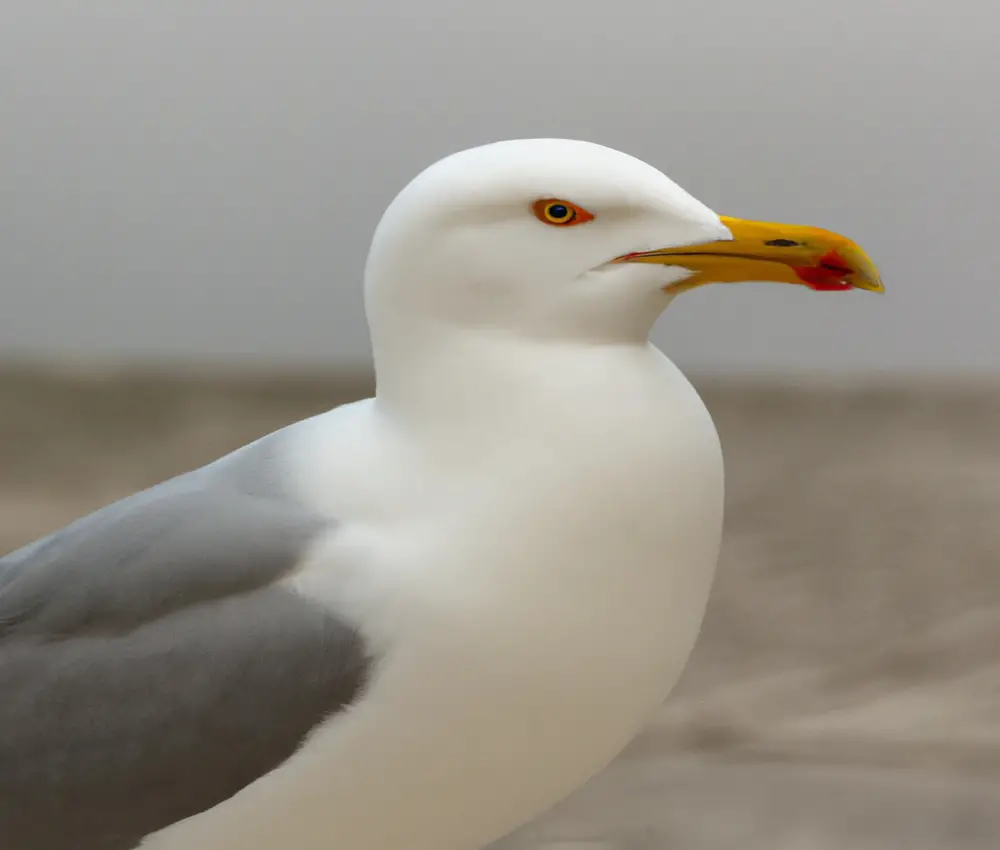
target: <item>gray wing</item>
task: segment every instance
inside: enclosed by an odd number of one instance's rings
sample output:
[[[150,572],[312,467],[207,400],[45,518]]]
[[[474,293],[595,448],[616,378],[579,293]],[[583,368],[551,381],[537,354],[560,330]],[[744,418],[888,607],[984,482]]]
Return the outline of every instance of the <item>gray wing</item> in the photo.
[[[294,568],[305,546],[328,524],[282,493],[273,437],[211,466],[170,481],[93,514],[0,560],[0,848],[15,850],[130,850],[147,834],[221,802],[284,761],[318,723],[356,698],[368,669],[365,650],[356,632],[325,610],[276,583]]]

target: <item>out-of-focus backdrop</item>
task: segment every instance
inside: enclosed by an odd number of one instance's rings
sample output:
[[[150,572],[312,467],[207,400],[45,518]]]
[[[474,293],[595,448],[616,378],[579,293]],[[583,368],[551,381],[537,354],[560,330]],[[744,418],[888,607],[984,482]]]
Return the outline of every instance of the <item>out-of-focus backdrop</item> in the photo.
[[[997,166],[1000,8],[983,1],[621,0],[616,3],[391,3],[224,0],[154,4],[0,1],[0,550],[6,551],[113,499],[200,463],[298,418],[371,391],[360,281],[369,235],[392,194],[430,161],[466,146],[509,137],[568,136],[602,142],[647,159],[721,213],[822,225],[857,238],[880,264],[889,294],[821,295],[774,285],[716,286],[679,298],[657,328],[657,342],[694,378],[719,425],[728,463],[728,515],[721,567],[702,637],[687,672],[654,728],[584,791],[504,843],[513,848],[560,844],[681,850],[1000,847],[1000,282],[993,250],[1000,171]]]

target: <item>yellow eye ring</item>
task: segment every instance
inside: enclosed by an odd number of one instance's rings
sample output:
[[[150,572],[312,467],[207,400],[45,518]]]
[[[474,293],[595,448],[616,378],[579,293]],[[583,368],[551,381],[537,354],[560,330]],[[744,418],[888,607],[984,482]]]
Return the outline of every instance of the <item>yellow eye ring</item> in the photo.
[[[543,199],[533,203],[533,211],[536,217],[545,224],[556,226],[565,226],[581,224],[594,219],[593,215],[581,207],[568,201],[557,199]]]
[[[552,224],[563,225],[570,223],[576,218],[576,211],[570,206],[557,203],[547,203],[543,209],[543,213],[547,221]]]

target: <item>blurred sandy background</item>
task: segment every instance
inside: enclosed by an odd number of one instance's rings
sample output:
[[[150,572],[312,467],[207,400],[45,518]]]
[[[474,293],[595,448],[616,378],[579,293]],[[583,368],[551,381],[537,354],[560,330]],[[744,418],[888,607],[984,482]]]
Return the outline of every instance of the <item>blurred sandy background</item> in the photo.
[[[722,435],[728,466],[728,516],[720,573],[695,655],[660,722],[593,784],[545,818],[503,843],[510,848],[557,845],[684,850],[885,850],[988,850],[1000,847],[1000,414],[1000,386],[805,384],[697,381]],[[10,370],[0,378],[0,549],[15,547],[115,498],[201,463],[297,418],[370,392],[368,379],[283,375],[246,378]]]

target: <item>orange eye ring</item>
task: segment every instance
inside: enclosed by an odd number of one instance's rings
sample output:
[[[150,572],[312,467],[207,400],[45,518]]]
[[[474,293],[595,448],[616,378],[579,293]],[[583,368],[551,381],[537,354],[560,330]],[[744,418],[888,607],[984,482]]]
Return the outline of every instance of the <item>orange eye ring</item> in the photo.
[[[550,198],[536,201],[533,205],[533,211],[536,217],[545,224],[562,227],[581,224],[593,220],[595,216],[581,207],[568,201]]]

